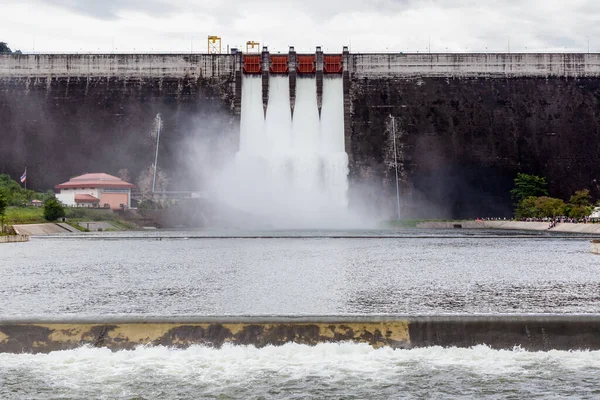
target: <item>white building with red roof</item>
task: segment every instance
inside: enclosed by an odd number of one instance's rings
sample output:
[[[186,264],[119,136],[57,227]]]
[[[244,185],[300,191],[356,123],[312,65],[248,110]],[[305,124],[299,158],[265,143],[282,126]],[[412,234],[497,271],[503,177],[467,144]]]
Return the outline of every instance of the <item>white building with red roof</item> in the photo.
[[[58,200],[66,206],[79,207],[99,207],[115,209],[131,208],[131,189],[136,186],[124,181],[117,177],[103,173],[89,173],[72,178],[67,182],[54,186],[61,192],[56,195]]]

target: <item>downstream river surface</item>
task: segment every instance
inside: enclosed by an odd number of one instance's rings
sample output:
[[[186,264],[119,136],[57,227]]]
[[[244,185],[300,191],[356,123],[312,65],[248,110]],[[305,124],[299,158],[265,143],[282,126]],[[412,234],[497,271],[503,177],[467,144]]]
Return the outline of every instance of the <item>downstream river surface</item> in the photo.
[[[29,243],[5,244],[0,247],[0,316],[25,316],[75,314],[85,316],[116,314],[175,315],[238,315],[308,314],[330,315],[382,313],[391,314],[490,313],[595,313],[600,311],[600,258],[590,253],[589,239],[567,237],[457,234],[455,230],[434,234],[422,231],[284,232],[221,233],[165,232],[97,235],[78,237],[32,238]]]
[[[540,234],[457,231],[405,231],[291,232],[142,232],[60,237],[32,238],[30,242],[0,245],[0,317],[142,315],[162,316],[191,315],[334,315],[363,314],[600,313],[600,257],[589,252],[589,238]],[[219,349],[198,346],[182,349],[143,346],[128,352],[86,347],[47,354],[0,354],[0,398],[100,398],[115,399],[194,398],[227,399],[333,398],[342,399],[449,398],[599,398],[600,352],[586,351],[527,352],[520,349],[494,350],[483,345],[467,349],[433,347],[407,350],[375,349],[364,344],[322,344],[311,346],[289,344],[279,347],[225,346]]]

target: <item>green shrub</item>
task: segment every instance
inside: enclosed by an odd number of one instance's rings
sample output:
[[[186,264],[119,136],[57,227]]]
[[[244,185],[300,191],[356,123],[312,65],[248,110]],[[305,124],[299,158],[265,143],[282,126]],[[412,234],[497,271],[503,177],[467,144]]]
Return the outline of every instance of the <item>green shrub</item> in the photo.
[[[55,197],[51,197],[44,204],[44,218],[48,221],[55,221],[60,218],[64,218],[66,215],[65,211],[62,205],[58,201]]]

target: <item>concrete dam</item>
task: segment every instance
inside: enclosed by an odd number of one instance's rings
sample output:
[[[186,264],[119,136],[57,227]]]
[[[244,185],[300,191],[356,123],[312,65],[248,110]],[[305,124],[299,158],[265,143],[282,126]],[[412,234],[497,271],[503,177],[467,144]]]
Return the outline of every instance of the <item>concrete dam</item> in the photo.
[[[346,48],[336,54],[325,54],[318,47],[314,54],[272,53],[265,48],[261,54],[209,54],[0,55],[0,171],[16,178],[28,167],[28,188],[47,189],[75,175],[95,170],[114,174],[126,168],[133,182],[154,162],[154,117],[159,113],[165,123],[161,137],[159,166],[169,178],[169,190],[196,190],[203,186],[212,165],[216,168],[235,157],[243,146],[243,123],[244,91],[251,87],[255,96],[252,104],[259,102],[266,122],[270,105],[289,109],[289,123],[310,123],[306,109],[320,120],[336,113],[333,129],[343,130],[343,142],[331,154],[347,153],[349,204],[371,206],[383,215],[395,215],[395,166],[397,161],[403,217],[454,218],[510,215],[512,206],[509,191],[517,171],[547,176],[551,195],[567,199],[573,191],[588,187],[596,198],[600,196],[596,166],[600,155],[599,115],[600,87],[600,56],[596,54],[351,54]],[[339,104],[339,111],[327,111],[328,104]],[[201,150],[191,151],[191,143],[202,143]]]

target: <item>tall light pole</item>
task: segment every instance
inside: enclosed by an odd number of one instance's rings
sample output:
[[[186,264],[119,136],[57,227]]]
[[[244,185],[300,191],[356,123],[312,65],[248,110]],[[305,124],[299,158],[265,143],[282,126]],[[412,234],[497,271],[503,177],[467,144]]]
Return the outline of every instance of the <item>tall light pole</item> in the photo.
[[[590,51],[590,38],[591,37],[587,36],[587,52],[589,55]]]
[[[162,122],[161,119],[160,114],[157,114],[156,118],[157,130],[157,135],[156,148],[155,155],[154,168],[152,186],[152,191],[154,194],[155,190],[155,186],[157,170],[157,163],[159,146],[161,127]]]
[[[399,182],[398,171],[397,152],[396,143],[395,136],[396,138],[395,127],[395,117],[391,115],[390,116],[392,124],[393,145],[394,151],[395,169],[396,185],[396,189],[397,211],[397,217],[399,221],[401,219],[400,208],[400,203]]]

